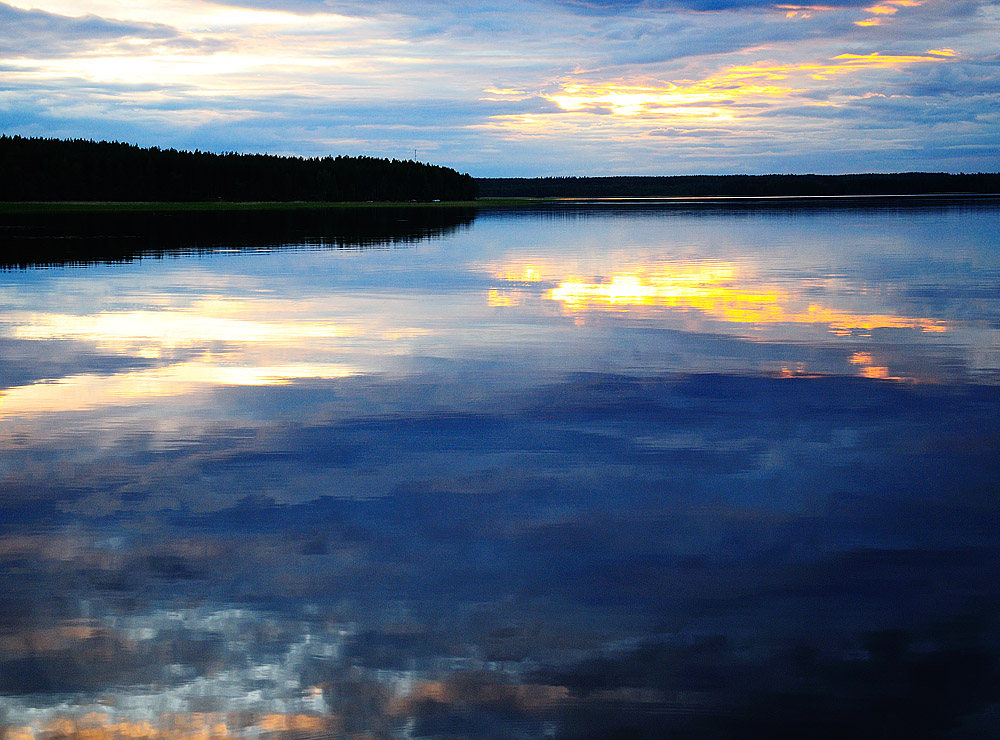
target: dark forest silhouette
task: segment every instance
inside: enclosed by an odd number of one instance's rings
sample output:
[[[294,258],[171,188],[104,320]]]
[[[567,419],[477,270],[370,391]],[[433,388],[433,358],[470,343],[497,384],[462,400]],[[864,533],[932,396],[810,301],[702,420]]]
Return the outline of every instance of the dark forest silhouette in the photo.
[[[140,147],[122,143],[1,136],[0,141],[0,201],[367,201],[472,200],[478,194],[474,179],[449,168],[406,160],[340,156],[308,159],[259,154],[220,154]]]
[[[949,194],[1000,194],[1000,174],[899,173],[895,174],[808,175],[702,175],[657,177],[633,176],[609,177],[488,178],[477,178],[481,197],[755,197]]]
[[[474,207],[438,207],[368,205],[349,208],[261,209],[241,210],[226,209],[165,211],[161,210],[35,211],[5,214],[0,224],[0,270],[38,266],[107,263],[191,253],[243,250],[261,251],[276,248],[333,249],[369,249],[411,246],[427,239],[443,236],[469,225],[477,215]]]

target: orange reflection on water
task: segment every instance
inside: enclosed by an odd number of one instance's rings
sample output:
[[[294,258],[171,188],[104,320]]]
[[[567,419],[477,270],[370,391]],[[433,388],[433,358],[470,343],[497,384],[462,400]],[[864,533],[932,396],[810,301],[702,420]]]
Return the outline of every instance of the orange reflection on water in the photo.
[[[914,380],[914,378],[907,378],[900,376],[891,374],[888,367],[874,364],[874,359],[870,352],[856,352],[848,359],[851,364],[859,365],[859,376],[871,379],[902,380]]]
[[[869,366],[862,368],[860,372],[861,376],[872,379],[890,379],[889,368],[885,366]]]
[[[797,324],[826,325],[834,334],[849,334],[855,331],[888,328],[918,329],[922,332],[943,332],[948,329],[943,322],[932,318],[899,316],[886,313],[857,313],[838,309],[765,285],[757,286],[752,279],[740,275],[736,266],[730,263],[711,262],[702,264],[613,273],[610,279],[594,282],[573,278],[557,278],[551,281],[556,285],[545,294],[545,298],[561,303],[565,310],[572,312],[606,309],[629,310],[655,306],[700,311],[715,319],[738,324]],[[516,270],[506,269],[503,274],[517,274]]]
[[[54,627],[29,630],[25,632],[0,635],[0,655],[7,659],[28,657],[34,654],[64,650],[75,643],[92,639],[98,635],[98,629],[90,624],[70,622]]]
[[[487,302],[490,307],[507,307],[517,305],[519,301],[517,297],[507,292],[496,289],[491,289],[488,291]]]
[[[536,283],[543,280],[542,274],[539,268],[533,265],[529,264],[522,267],[507,267],[494,271],[494,276],[499,279],[509,283],[514,282]]]
[[[102,712],[94,711],[78,717],[57,717],[39,726],[0,726],[0,736],[8,740],[48,740],[61,737],[67,740],[225,740],[231,738],[249,738],[273,735],[303,737],[317,737],[339,732],[340,724],[337,717],[306,714],[257,714],[216,712],[163,714],[156,721],[129,719]]]

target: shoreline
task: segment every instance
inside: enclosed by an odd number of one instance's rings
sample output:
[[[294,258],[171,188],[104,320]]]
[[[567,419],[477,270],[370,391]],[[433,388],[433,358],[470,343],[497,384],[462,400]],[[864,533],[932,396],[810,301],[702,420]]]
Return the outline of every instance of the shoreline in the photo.
[[[719,205],[780,204],[867,201],[877,202],[934,200],[957,201],[967,200],[1000,201],[1000,194],[969,192],[928,193],[914,194],[767,195],[627,196],[494,197],[467,201],[364,201],[145,201],[0,201],[0,215],[43,213],[100,212],[194,212],[354,210],[387,208],[396,209],[462,208],[529,208],[541,206],[580,205],[646,206],[651,205]]]

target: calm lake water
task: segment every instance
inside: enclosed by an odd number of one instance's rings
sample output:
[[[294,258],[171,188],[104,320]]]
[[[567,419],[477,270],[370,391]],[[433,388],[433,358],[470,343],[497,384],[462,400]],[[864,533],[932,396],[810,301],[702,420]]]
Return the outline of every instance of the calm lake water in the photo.
[[[364,737],[993,738],[1000,732],[1000,209],[998,200],[882,200],[743,203],[569,203],[533,211],[413,209],[326,213],[4,216],[0,231],[0,542],[0,735],[9,740]]]

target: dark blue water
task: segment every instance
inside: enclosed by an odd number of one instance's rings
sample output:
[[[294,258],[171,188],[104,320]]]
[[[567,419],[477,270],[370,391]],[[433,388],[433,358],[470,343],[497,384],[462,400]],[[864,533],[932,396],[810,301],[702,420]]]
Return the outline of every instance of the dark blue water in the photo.
[[[619,204],[419,217],[384,212],[362,228],[290,221],[214,223],[15,219],[0,229],[10,254],[0,287],[0,733],[11,740],[374,737],[540,738],[545,737],[995,737],[1000,727],[1000,212],[996,201],[861,202],[822,207]]]

